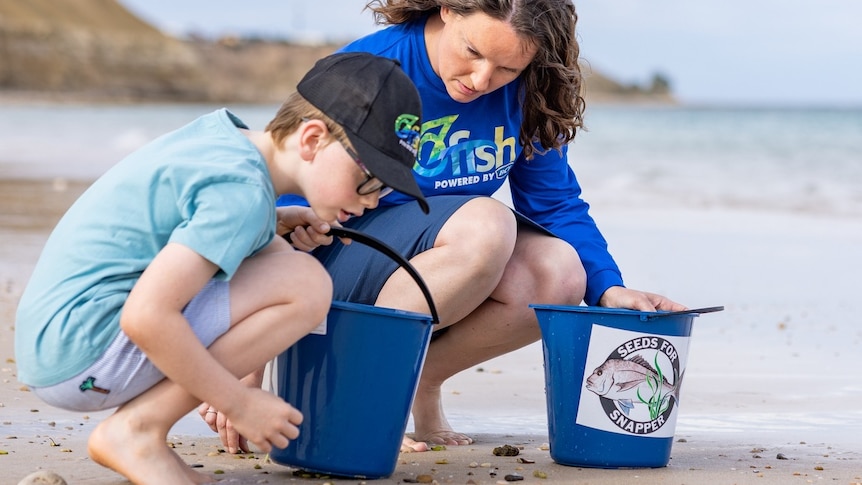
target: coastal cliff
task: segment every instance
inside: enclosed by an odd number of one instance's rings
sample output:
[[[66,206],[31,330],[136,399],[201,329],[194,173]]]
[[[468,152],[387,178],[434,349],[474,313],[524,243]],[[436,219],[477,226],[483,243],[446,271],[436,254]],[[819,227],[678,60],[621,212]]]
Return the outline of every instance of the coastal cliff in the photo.
[[[93,102],[234,102],[263,103],[280,102],[295,89],[295,85],[316,60],[336,50],[340,45],[298,45],[280,41],[228,38],[213,41],[204,39],[178,39],[167,35],[137,17],[115,0],[0,0],[0,95],[5,99],[79,100]],[[669,83],[658,76],[649,87],[625,86],[588,69],[586,98],[590,101],[629,101],[672,102]]]

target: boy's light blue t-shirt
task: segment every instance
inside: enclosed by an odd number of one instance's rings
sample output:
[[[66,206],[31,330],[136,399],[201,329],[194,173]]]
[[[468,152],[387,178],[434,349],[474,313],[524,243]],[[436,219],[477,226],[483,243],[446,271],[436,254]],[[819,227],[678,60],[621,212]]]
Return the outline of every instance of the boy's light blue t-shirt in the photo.
[[[122,306],[139,277],[160,250],[171,241],[186,246],[220,267],[215,277],[229,280],[244,260],[266,246],[275,237],[275,193],[265,161],[259,151],[237,128],[247,126],[225,109],[203,116],[175,131],[162,136],[121,161],[100,178],[71,207],[50,235],[21,300],[17,311],[15,341],[19,380],[33,386],[50,386],[78,374],[99,357],[119,331],[119,319]]]

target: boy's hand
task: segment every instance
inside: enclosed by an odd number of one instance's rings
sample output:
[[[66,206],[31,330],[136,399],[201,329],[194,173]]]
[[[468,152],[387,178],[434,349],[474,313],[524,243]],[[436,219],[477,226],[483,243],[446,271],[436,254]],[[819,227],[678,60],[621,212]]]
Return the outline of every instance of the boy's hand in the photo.
[[[239,434],[228,419],[226,415],[204,401],[198,408],[198,413],[213,431],[219,434],[222,445],[226,447],[231,454],[250,452],[246,438]],[[265,373],[265,367],[261,367],[239,380],[245,385],[251,388],[261,389]]]
[[[325,225],[325,230],[322,230],[322,227],[304,226],[298,226],[289,234],[288,239],[292,246],[299,250],[308,252],[322,245],[330,245],[334,239],[326,234],[329,230],[329,225]]]
[[[234,428],[232,423],[228,420],[226,415],[218,411],[207,403],[202,403],[198,408],[198,413],[211,429],[219,435],[222,445],[225,446],[230,454],[245,453],[250,452],[246,438],[240,435]]]
[[[285,206],[277,208],[278,217],[276,233],[286,238],[296,249],[308,252],[322,245],[332,244],[333,238],[327,235],[331,225],[339,225],[335,220],[331,223],[318,218],[310,207],[298,206]],[[345,244],[349,244],[350,240],[341,240]]]
[[[241,397],[245,404],[235,406],[237,411],[234,419],[204,403],[198,407],[198,412],[211,428],[219,434],[222,444],[227,447],[229,453],[250,452],[248,445],[249,440],[262,452],[269,453],[273,447],[284,448],[288,446],[289,441],[300,435],[298,427],[303,419],[302,414],[279,397],[260,389],[250,389]]]
[[[303,414],[279,397],[261,389],[250,389],[245,391],[235,402],[228,414],[237,432],[251,442],[260,450],[265,453],[271,452],[273,448],[286,448],[290,441],[298,437],[299,433],[299,426],[303,420]]]
[[[310,227],[324,235],[329,229],[329,223],[318,217],[311,208],[303,206],[285,206],[281,207],[277,207],[277,222],[276,233],[282,236],[288,234],[301,227]]]

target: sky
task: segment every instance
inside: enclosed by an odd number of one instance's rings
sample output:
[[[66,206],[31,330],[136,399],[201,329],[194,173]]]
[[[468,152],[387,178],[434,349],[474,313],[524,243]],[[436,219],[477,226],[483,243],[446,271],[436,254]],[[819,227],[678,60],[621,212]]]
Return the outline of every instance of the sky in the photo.
[[[862,0],[820,0],[808,2],[773,0],[576,0],[581,56],[593,69],[624,83],[647,84],[655,73],[670,79],[673,93],[684,104],[725,105],[862,107]],[[230,34],[291,39],[347,41],[378,29],[369,11],[363,11],[366,0],[254,0],[242,3],[236,0],[118,0],[129,9],[165,32],[179,37],[192,33],[212,37]]]

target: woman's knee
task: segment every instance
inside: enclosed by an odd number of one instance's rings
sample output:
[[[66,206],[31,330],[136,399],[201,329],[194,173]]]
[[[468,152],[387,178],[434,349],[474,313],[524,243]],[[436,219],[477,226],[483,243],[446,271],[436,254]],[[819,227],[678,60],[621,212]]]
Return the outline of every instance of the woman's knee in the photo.
[[[532,288],[531,292],[523,292],[524,297],[528,295],[533,300],[525,303],[577,305],[582,301],[586,290],[586,272],[577,251],[565,241],[552,237],[532,233],[522,239],[529,239],[529,242],[522,245],[520,240],[512,262],[522,268],[516,272],[519,281],[513,283],[520,288]]]
[[[502,203],[490,197],[481,197],[472,199],[466,203],[453,214],[440,231],[435,245],[448,245],[466,248],[470,251],[471,256],[468,260],[477,262],[481,265],[489,265],[499,264],[502,268],[511,256],[514,249],[517,237],[517,222],[511,209]]]
[[[543,286],[543,294],[539,296],[556,304],[573,305],[579,305],[585,296],[587,278],[585,269],[577,251],[566,242],[552,237],[552,245],[548,257],[541,259],[538,271],[540,281],[552,282]]]

